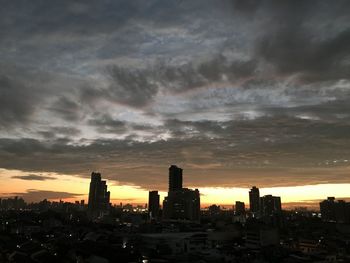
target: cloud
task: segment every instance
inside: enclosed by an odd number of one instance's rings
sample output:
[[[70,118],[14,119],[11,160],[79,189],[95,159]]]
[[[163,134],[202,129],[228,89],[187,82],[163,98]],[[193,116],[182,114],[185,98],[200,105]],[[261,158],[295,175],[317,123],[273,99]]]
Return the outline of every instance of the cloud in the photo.
[[[164,61],[157,61],[151,65],[147,65],[147,67],[139,69],[122,67],[115,65],[107,67],[110,85],[106,91],[93,91],[87,88],[82,94],[83,98],[90,97],[99,97],[103,96],[104,98],[115,102],[134,107],[144,107],[153,102],[159,92],[174,94],[198,88],[202,88],[214,82],[236,82],[243,78],[247,78],[252,76],[257,66],[256,61],[251,61],[238,60],[232,61],[220,54],[204,61],[200,61],[177,65],[169,65]]]
[[[139,107],[144,106],[157,94],[158,88],[151,76],[147,71],[129,70],[117,66],[113,66],[109,68],[109,74],[111,78],[112,83],[109,89],[110,93],[117,102],[124,103],[128,105]]]
[[[345,30],[332,38],[321,41],[317,40],[313,42],[310,36],[305,32],[295,31],[297,32],[291,32],[281,29],[281,32],[277,32],[273,35],[266,36],[263,41],[259,44],[258,53],[275,67],[280,72],[284,74],[300,74],[302,79],[309,81],[314,81],[340,79],[349,79],[349,66],[346,61],[350,50],[350,30]]]
[[[258,1],[251,1],[252,5],[245,4],[252,10],[255,10],[257,16],[264,15],[268,17],[262,25],[270,28],[259,34],[255,42],[255,51],[254,56],[273,67],[278,73],[287,76],[294,74],[298,74],[303,81],[311,82],[349,78],[347,61],[349,52],[349,28],[346,24],[346,12],[343,11],[349,7],[349,3],[345,1],[341,1],[338,5],[334,5],[326,1],[309,1],[305,2],[289,1],[280,2],[278,1],[266,1],[262,3]]]
[[[280,116],[265,116],[253,120],[245,119],[230,121],[184,121],[173,119],[167,120],[161,128],[155,127],[157,132],[160,128],[171,135],[168,140],[145,141],[136,141],[132,139],[97,139],[86,144],[74,145],[69,141],[51,141],[0,139],[0,156],[4,169],[20,169],[24,171],[44,171],[78,175],[88,178],[90,171],[100,170],[106,178],[125,184],[138,185],[148,190],[157,181],[161,190],[167,187],[167,166],[173,163],[183,166],[186,172],[186,185],[197,186],[246,187],[253,183],[266,187],[273,186],[284,186],[334,182],[339,183],[348,181],[347,171],[350,158],[348,155],[350,122],[299,118],[281,114]],[[16,163],[12,161],[15,155]],[[31,156],[36,155],[35,161]]]
[[[60,97],[54,104],[52,108],[49,109],[59,116],[60,116],[64,119],[70,121],[75,121],[79,120],[81,112],[80,107],[76,102],[69,98],[65,97]]]
[[[89,120],[89,124],[96,127],[99,132],[106,133],[117,133],[117,134],[121,133],[125,133],[127,130],[126,123],[122,121],[115,119],[114,119],[109,115],[105,114]]]
[[[92,170],[101,170],[108,179],[149,188],[157,181],[161,189],[166,189],[168,164],[176,163],[185,168],[187,185],[200,186],[249,186],[253,181],[264,186],[279,185],[297,185],[321,182],[343,182],[347,180],[350,121],[349,42],[349,1],[265,1],[245,0],[212,2],[208,0],[180,1],[57,1],[40,1],[33,4],[22,1],[4,4],[0,12],[0,90],[0,166],[9,169],[20,169],[29,173],[41,171],[76,174],[86,178]]]
[[[27,174],[29,175],[17,176],[12,176],[13,179],[27,180],[30,181],[34,180],[39,181],[52,180],[54,180],[58,179],[56,177],[46,176],[34,174]]]
[[[61,136],[65,137],[66,136],[76,136],[80,135],[81,131],[77,128],[73,127],[61,126],[51,126],[45,130],[41,130],[37,132],[40,135],[46,139],[53,139],[57,138],[57,136],[61,137]]]
[[[17,123],[28,122],[34,110],[35,106],[32,104],[30,98],[29,100],[30,89],[17,81],[7,76],[0,75],[0,128],[5,129]]]
[[[71,193],[69,192],[52,191],[46,190],[29,189],[25,192],[13,193],[11,194],[22,197],[26,202],[36,202],[41,201],[45,199],[46,199],[50,200],[55,199],[78,198],[84,194]]]

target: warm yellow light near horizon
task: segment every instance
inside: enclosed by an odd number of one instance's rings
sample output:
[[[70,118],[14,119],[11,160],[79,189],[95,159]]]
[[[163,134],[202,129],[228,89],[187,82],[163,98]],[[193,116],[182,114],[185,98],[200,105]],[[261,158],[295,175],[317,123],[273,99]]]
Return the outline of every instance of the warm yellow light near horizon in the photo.
[[[29,175],[24,171],[0,169],[0,195],[4,197],[9,196],[20,195],[32,189],[43,191],[63,192],[77,194],[69,198],[63,198],[63,200],[70,201],[79,200],[83,199],[87,201],[90,178],[83,178],[78,176],[52,173],[32,173],[39,175],[51,177],[57,179],[38,181],[40,180],[29,180],[15,179],[14,176],[18,176]],[[282,187],[260,188],[260,195],[270,194],[280,196],[285,206],[289,203],[301,203],[316,202],[321,199],[325,199],[328,196],[334,196],[337,198],[343,198],[350,197],[349,191],[350,184],[320,184],[316,185],[311,185]],[[248,188],[201,187],[200,189],[202,207],[212,204],[217,204],[231,206],[237,201],[242,201],[249,205]],[[148,190],[137,186],[127,185],[119,185],[115,182],[109,180],[108,187],[111,192],[111,202],[115,204],[123,203],[146,204],[148,200]],[[161,203],[167,193],[160,191]],[[28,200],[31,201],[40,201],[38,200]],[[58,200],[52,198],[50,200]],[[42,199],[46,198],[43,195]]]
[[[286,205],[291,206],[291,203],[303,203],[305,204],[317,202],[330,196],[334,196],[337,198],[343,198],[350,197],[349,191],[350,187],[350,184],[319,184],[315,185],[294,186],[282,187],[260,188],[260,196],[271,194],[271,195],[280,196],[282,201]],[[237,201],[242,201],[249,205],[249,188],[212,188],[209,187],[200,189],[201,195],[201,204],[214,204],[233,205]]]

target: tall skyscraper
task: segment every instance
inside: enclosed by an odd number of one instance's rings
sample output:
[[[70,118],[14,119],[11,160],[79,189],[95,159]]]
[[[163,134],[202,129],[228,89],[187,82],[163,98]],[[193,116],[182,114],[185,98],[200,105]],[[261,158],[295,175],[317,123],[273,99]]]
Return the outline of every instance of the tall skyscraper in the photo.
[[[172,191],[174,191],[182,189],[182,184],[183,178],[182,174],[183,170],[175,165],[171,165],[169,168],[169,192]]]
[[[89,212],[92,217],[97,217],[107,213],[109,209],[110,203],[110,193],[111,192],[107,191],[107,186],[106,181],[102,180],[101,179],[101,174],[96,172],[92,172],[91,177],[91,179],[89,191],[88,206]]]
[[[254,213],[258,213],[260,210],[260,195],[259,188],[258,188],[255,186],[253,186],[249,192],[249,198],[250,208],[250,212]]]
[[[199,221],[200,215],[200,194],[198,189],[194,190],[182,187],[182,169],[172,164],[169,169],[169,189],[168,196],[164,198],[163,205],[163,218],[173,220],[182,220]]]
[[[159,215],[159,205],[160,197],[158,193],[158,191],[150,191],[149,194],[148,205],[148,209],[149,215],[151,219],[157,219]]]

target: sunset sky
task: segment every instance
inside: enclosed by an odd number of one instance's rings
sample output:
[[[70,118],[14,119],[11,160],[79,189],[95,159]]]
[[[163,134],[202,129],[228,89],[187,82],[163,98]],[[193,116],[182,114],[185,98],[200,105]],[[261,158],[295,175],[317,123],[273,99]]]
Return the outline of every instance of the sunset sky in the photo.
[[[86,199],[91,171],[100,171],[103,178],[107,179],[113,203],[147,203],[148,190],[160,190],[163,197],[167,190],[169,165],[176,164],[184,169],[184,186],[200,189],[202,204],[232,204],[237,200],[248,202],[248,188],[254,185],[262,188],[261,193],[279,195],[284,203],[307,205],[330,196],[350,198],[350,1],[333,1],[181,0],[49,0],[0,0],[0,197],[22,196],[28,201],[38,201],[45,198],[71,200]]]

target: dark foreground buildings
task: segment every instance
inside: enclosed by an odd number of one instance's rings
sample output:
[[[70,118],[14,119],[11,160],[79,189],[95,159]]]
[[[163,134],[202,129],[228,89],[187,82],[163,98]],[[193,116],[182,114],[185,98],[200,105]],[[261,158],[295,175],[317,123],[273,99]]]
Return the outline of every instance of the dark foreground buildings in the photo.
[[[173,262],[181,263],[192,262],[258,263],[277,262],[285,263],[328,262],[350,262],[350,224],[345,220],[349,209],[349,202],[329,198],[321,203],[322,220],[318,211],[301,208],[290,211],[280,211],[280,198],[268,194],[260,199],[258,217],[252,217],[250,213],[246,213],[242,202],[236,202],[236,213],[231,209],[221,208],[215,204],[201,211],[200,221],[193,221],[187,218],[195,218],[199,210],[199,191],[177,187],[169,192],[165,205],[166,215],[175,220],[149,220],[148,213],[144,207],[134,207],[130,204],[109,206],[107,200],[101,197],[108,196],[106,183],[101,180],[101,174],[93,173],[90,187],[89,208],[81,201],[69,203],[63,201],[55,202],[44,200],[38,203],[26,204],[18,197],[2,199],[0,203],[0,262],[34,262],[38,263],[79,262]],[[157,191],[150,191],[148,209],[151,214],[156,214],[159,207],[159,195]],[[98,211],[99,217],[94,219],[88,216],[91,211]],[[175,180],[180,178],[176,172]]]
[[[88,212],[90,217],[95,218],[100,217],[108,213],[110,206],[110,193],[107,189],[107,185],[105,180],[101,180],[101,174],[96,172],[92,172],[91,176],[91,180],[90,184],[88,202]]]
[[[194,190],[182,187],[182,169],[172,164],[169,169],[169,189],[168,196],[164,198],[163,205],[163,219],[168,220],[180,220],[199,221],[200,217],[200,196],[198,188]]]
[[[267,195],[260,197],[260,193],[259,189],[255,186],[254,186],[250,189],[249,194],[250,212],[253,218],[254,217],[258,218],[265,217],[269,217],[277,215],[280,215],[282,212],[281,202],[281,198],[278,196]]]

